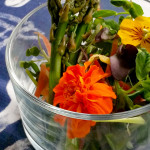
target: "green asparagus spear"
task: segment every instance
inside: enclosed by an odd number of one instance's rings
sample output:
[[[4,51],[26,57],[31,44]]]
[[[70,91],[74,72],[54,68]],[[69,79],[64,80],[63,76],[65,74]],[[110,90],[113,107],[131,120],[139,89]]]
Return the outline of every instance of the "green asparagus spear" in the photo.
[[[52,17],[53,28],[51,30],[51,39],[52,45],[51,49],[50,70],[49,86],[50,88],[50,96],[49,103],[53,104],[52,103],[53,97],[53,89],[58,83],[61,76],[62,70],[61,72],[62,62],[62,52],[60,55],[60,49],[63,42],[63,39],[65,35],[68,30],[69,25],[74,24],[75,24],[75,26],[74,33],[71,35],[70,40],[68,43],[70,42],[71,46],[70,48],[73,49],[75,48],[76,52],[70,52],[70,57],[68,63],[70,65],[76,64],[77,59],[79,52],[77,52],[83,40],[83,34],[85,34],[87,27],[89,23],[92,19],[92,15],[95,10],[96,8],[97,10],[97,5],[99,4],[99,0],[66,0],[65,4],[63,6],[60,4],[60,0],[48,0],[48,8],[50,13]],[[79,15],[73,20],[69,20],[74,16],[75,16],[78,11]],[[63,56],[65,53],[65,47],[63,47]],[[66,45],[68,45],[67,42]]]
[[[59,13],[62,8],[61,1],[59,0],[48,0],[48,4],[47,2],[49,12],[50,12],[52,19],[52,23],[58,24],[59,20],[59,16],[58,18],[59,14]]]
[[[55,32],[54,39],[52,43],[51,51],[50,68],[50,76],[49,80],[50,96],[49,103],[52,103],[53,95],[53,89],[59,81],[61,73],[61,57],[62,57],[59,52],[58,49],[61,42],[63,38],[64,37],[68,22],[69,10],[70,6],[69,3],[66,3],[64,6],[63,11],[62,9],[61,15],[59,19],[59,22],[57,28]]]
[[[92,14],[93,14],[95,10],[97,10],[99,4],[99,0],[87,0],[83,9],[80,11],[79,16],[77,19],[78,19],[78,21],[79,23],[82,19],[82,21],[78,26],[78,28],[76,34],[75,40],[76,48],[76,52],[74,52],[70,53],[69,63],[73,64],[72,65],[76,64],[77,60],[77,58],[80,52],[78,50],[83,40],[83,36],[87,30],[88,24],[91,22],[92,18]]]

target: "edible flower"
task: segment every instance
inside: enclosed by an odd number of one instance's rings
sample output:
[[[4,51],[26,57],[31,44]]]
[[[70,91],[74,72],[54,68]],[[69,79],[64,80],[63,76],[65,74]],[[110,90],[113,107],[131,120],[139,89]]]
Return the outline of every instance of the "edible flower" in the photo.
[[[44,100],[48,101],[49,95],[49,83],[48,85],[49,77],[49,68],[47,68],[45,63],[42,63],[40,66],[41,70],[39,76],[37,85],[35,93],[35,96],[39,98],[42,94],[43,98],[43,100]]]
[[[83,138],[90,132],[90,128],[96,124],[96,122],[89,120],[85,120],[70,118],[65,117],[57,114],[57,115],[54,116],[55,123],[56,122],[57,122],[62,126],[64,126],[67,119],[67,137],[71,139],[76,138]]]
[[[51,45],[48,39],[46,38],[48,37],[46,37],[42,34],[38,32],[34,32],[34,34],[36,34],[42,39],[47,51],[47,52],[50,57],[51,51]]]
[[[108,85],[104,79],[108,77],[108,73],[104,73],[104,72],[100,65],[99,66],[95,65],[91,65],[88,71],[87,66],[88,65],[82,66],[78,65],[68,67],[66,71],[63,75],[59,82],[59,84],[55,87],[53,91],[54,91],[55,95],[53,103],[54,106],[59,105],[59,107],[63,109],[80,113],[95,114],[108,114],[112,112],[113,108],[113,99],[116,99],[116,96],[112,89],[112,87]],[[76,138],[74,137],[82,138],[87,134],[90,132],[90,127],[96,124],[95,123],[94,121],[88,121],[73,119],[69,118],[67,123],[68,125],[67,134],[69,138]],[[62,125],[64,125],[64,119],[61,120],[55,118],[55,121],[59,122]],[[86,129],[86,133],[85,130],[80,130],[81,126]],[[81,131],[79,135],[78,131]]]
[[[129,19],[124,19],[120,25],[120,30],[118,32],[119,37],[120,35],[121,41],[122,43],[126,45],[126,44],[130,44],[134,46],[139,46],[139,44],[142,48],[146,48],[150,53],[150,17],[138,16],[140,17],[135,18],[135,20]]]

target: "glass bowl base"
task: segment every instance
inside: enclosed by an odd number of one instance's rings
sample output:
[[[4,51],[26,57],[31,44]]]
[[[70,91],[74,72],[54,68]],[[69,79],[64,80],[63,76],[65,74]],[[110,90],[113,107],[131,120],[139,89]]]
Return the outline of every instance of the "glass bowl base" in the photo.
[[[30,134],[29,133],[24,125],[23,126],[24,130],[27,137],[31,144],[35,149],[36,150],[45,150],[41,147],[40,147],[38,143],[34,141]]]

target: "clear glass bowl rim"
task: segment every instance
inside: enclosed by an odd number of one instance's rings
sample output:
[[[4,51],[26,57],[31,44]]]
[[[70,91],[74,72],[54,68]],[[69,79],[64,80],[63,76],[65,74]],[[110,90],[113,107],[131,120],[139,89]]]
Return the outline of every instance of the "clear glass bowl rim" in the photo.
[[[39,10],[47,6],[47,3],[44,3],[36,8],[30,12],[20,21],[11,34],[8,42],[6,47],[5,58],[7,69],[9,73],[9,75],[12,81],[19,87],[20,91],[28,97],[31,102],[32,99],[32,102],[46,110],[60,115],[72,118],[87,120],[96,120],[94,121],[102,120],[110,120],[127,118],[134,117],[150,111],[150,104],[148,104],[142,107],[136,109],[123,112],[117,113],[108,114],[102,115],[91,114],[79,113],[66,110],[56,107],[43,101],[36,97],[32,94],[27,91],[22,85],[19,81],[19,80],[15,74],[15,73],[10,62],[10,52],[13,39],[17,33],[18,30],[27,19]]]

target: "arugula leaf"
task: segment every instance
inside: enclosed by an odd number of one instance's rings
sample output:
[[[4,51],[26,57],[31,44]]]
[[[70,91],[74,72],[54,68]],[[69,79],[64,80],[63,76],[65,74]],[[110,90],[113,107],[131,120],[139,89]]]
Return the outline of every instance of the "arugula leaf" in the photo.
[[[141,51],[139,52],[138,53],[136,59],[136,76],[138,80],[142,80],[146,78],[146,77],[150,71],[150,54],[146,51]]]
[[[37,47],[34,47],[27,49],[26,54],[26,56],[38,56],[40,52],[40,51]]]
[[[93,15],[94,18],[104,17],[108,17],[112,16],[117,15],[117,12],[112,10],[99,10],[101,11],[96,11]]]

